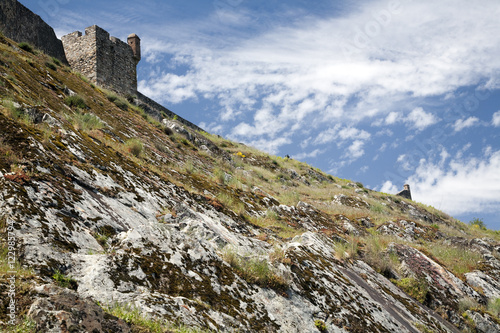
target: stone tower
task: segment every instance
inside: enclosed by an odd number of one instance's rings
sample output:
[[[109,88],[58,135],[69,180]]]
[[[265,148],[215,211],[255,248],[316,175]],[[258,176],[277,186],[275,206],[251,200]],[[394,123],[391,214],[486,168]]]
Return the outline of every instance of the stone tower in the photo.
[[[127,39],[128,44],[132,49],[134,56],[134,60],[136,61],[136,65],[141,59],[141,52],[140,43],[140,39],[135,33],[130,35],[129,35]]]
[[[412,200],[411,192],[410,190],[410,186],[407,184],[405,184],[404,187],[405,188],[396,195],[401,196],[408,199]]]
[[[138,36],[134,34],[129,36],[128,44],[115,37],[110,37],[109,32],[95,25],[85,29],[85,35],[78,31],[72,33],[62,37],[66,57],[72,69],[78,71],[87,77],[94,83],[123,94],[135,94],[137,90],[137,65],[140,59],[140,40]]]

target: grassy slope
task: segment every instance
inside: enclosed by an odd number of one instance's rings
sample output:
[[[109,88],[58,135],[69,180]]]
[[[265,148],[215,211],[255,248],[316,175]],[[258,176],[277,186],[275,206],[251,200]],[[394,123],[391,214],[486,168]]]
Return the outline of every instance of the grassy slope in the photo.
[[[2,37],[0,41],[0,127],[0,170],[9,181],[21,183],[43,178],[64,179],[64,169],[59,174],[41,175],[33,167],[33,161],[39,158],[26,143],[29,135],[42,145],[47,154],[43,163],[74,164],[90,170],[114,162],[131,171],[143,173],[153,180],[156,176],[182,187],[190,192],[205,197],[208,203],[244,224],[253,224],[260,232],[253,236],[272,243],[280,243],[302,233],[306,228],[284,214],[262,210],[263,194],[275,198],[281,205],[297,205],[300,200],[315,207],[318,220],[333,221],[334,225],[325,222],[319,232],[346,239],[349,243],[338,243],[342,259],[362,258],[382,273],[391,263],[392,258],[378,255],[392,242],[410,244],[432,257],[458,276],[478,268],[480,264],[480,256],[475,252],[450,246],[443,242],[437,234],[470,238],[488,237],[500,241],[500,233],[465,224],[433,208],[398,197],[365,189],[362,184],[334,177],[299,161],[269,155],[247,146],[205,133],[193,133],[195,139],[190,141],[185,137],[169,130],[124,99],[91,84],[84,78],[38,51],[29,52],[18,49],[15,43]],[[425,231],[415,243],[391,236],[383,236],[375,230],[388,221],[413,221]],[[78,132],[78,144],[85,147],[91,157],[82,160],[69,153],[61,139],[69,132]],[[366,203],[358,207],[332,204],[332,200],[339,195],[361,198]],[[61,125],[51,126],[44,122],[35,124],[33,114],[49,114]],[[359,235],[346,235],[342,222],[346,218],[360,231]],[[409,212],[408,205],[412,205],[423,219],[416,220]],[[69,98],[70,90],[82,98]],[[165,207],[164,213],[175,213],[171,207]],[[374,226],[363,225],[362,220],[369,220]],[[205,152],[203,145],[208,146],[212,152]]]

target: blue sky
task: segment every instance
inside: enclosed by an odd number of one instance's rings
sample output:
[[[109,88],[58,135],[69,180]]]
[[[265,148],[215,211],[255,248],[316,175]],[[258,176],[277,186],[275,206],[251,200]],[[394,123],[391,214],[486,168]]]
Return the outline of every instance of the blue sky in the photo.
[[[500,229],[500,18],[500,2],[493,0],[477,2],[461,0],[390,0],[308,1],[214,0],[130,1],[20,0],[55,29],[59,36],[96,24],[123,40],[132,32],[141,36],[143,58],[138,67],[139,90],[182,116],[207,130],[281,156],[288,154],[339,177],[360,181],[367,187],[394,194],[406,183],[410,183],[414,199],[442,210],[467,223],[474,217],[482,218],[491,229]]]

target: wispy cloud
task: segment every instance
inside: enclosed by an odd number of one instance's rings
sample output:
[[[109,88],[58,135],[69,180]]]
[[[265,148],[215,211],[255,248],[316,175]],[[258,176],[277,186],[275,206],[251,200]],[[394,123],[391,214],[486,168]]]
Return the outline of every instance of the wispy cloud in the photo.
[[[433,163],[423,160],[418,167],[414,175],[407,180],[412,186],[412,195],[416,200],[430,204],[451,214],[476,213],[498,211],[500,207],[500,167],[500,150],[480,159],[471,158],[467,160],[455,159],[450,161],[446,169],[439,163]]]
[[[305,19],[303,25],[293,21],[289,27],[282,27],[249,38],[233,39],[231,44],[221,44],[215,35],[207,35],[198,30],[199,39],[189,41],[172,38],[170,43],[146,49],[146,59],[150,54],[173,54],[175,59],[181,59],[188,70],[175,73],[153,72],[140,83],[140,90],[161,101],[171,103],[193,100],[202,96],[219,101],[221,106],[220,121],[233,123],[232,135],[248,141],[257,135],[266,137],[273,141],[281,133],[298,131],[304,129],[304,123],[316,127],[339,122],[351,126],[364,120],[383,116],[385,126],[401,122],[419,131],[437,123],[440,116],[414,105],[419,99],[447,94],[461,86],[477,84],[491,79],[491,74],[500,71],[500,59],[494,56],[500,49],[496,31],[500,30],[497,10],[484,11],[485,7],[497,8],[495,0],[486,0],[480,7],[463,0],[458,2],[449,0],[437,2],[428,0],[419,2],[401,1],[398,9],[392,12],[390,19],[371,32],[367,30],[374,24],[374,14],[387,9],[387,1],[374,1],[367,4],[359,11],[353,11],[343,18]],[[246,14],[241,18],[229,8],[224,10],[222,17],[227,24],[245,23]],[[354,48],[348,58],[343,51],[346,45]],[[363,43],[355,44],[360,30],[365,39]],[[212,48],[213,41],[222,47]],[[256,115],[248,120],[248,112]],[[212,21],[208,20],[205,25],[211,27]],[[154,28],[160,32],[169,28]]]
[[[478,123],[479,122],[479,118],[475,117],[470,117],[466,119],[458,119],[453,125],[454,131],[457,132],[458,132],[466,128],[472,127]]]
[[[404,122],[408,124],[412,127],[417,129],[421,131],[430,126],[436,124],[439,120],[437,117],[430,113],[424,111],[423,108],[419,107],[411,111],[405,119]]]
[[[500,127],[500,111],[498,111],[494,113],[492,119],[492,125],[496,127]]]

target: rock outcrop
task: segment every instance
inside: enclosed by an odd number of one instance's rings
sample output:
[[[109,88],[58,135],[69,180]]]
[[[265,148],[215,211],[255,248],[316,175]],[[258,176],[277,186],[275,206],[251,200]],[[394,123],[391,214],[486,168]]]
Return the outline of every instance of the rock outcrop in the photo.
[[[24,52],[7,40],[0,44],[0,229],[10,237],[0,239],[0,253],[8,260],[11,252],[16,258],[12,270],[0,270],[2,295],[15,292],[19,304],[14,312],[18,324],[24,316],[41,332],[108,332],[149,331],[141,323],[153,321],[166,332],[177,332],[174,323],[221,332],[453,332],[463,330],[493,333],[500,323],[495,303],[499,294],[500,245],[498,233],[470,227],[440,212],[431,210],[409,200],[364,189],[360,185],[328,175],[298,161],[273,157],[247,146],[194,130],[176,119],[155,120],[146,110],[124,101],[110,100],[104,91],[59,66],[47,66],[48,56]],[[0,312],[0,326],[9,328],[9,298],[5,297]]]

